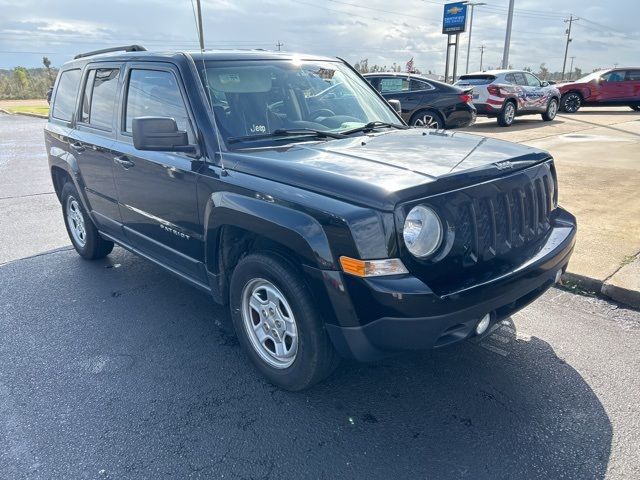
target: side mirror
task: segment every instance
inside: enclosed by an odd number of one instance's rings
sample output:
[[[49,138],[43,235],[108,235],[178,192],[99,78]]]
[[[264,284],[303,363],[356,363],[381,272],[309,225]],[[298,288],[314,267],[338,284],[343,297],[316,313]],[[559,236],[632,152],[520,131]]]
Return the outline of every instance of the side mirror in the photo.
[[[554,81],[551,80],[545,83],[548,83],[548,85],[554,85],[558,82]]]
[[[394,99],[392,99],[387,100],[387,101],[392,108],[399,114],[403,113],[402,112],[402,109],[400,100]]]
[[[132,120],[132,130],[134,147],[139,150],[150,151],[166,151],[185,152],[190,153],[195,152],[195,146],[189,145],[187,132],[178,130],[176,122],[173,118],[167,117],[137,117]]]
[[[541,87],[546,87],[550,85],[550,82],[546,81],[542,81],[541,83]]]

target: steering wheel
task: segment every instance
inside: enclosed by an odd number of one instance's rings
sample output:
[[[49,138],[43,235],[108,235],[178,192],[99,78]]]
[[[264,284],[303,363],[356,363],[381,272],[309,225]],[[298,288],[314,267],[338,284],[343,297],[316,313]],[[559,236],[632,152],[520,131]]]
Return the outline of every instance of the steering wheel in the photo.
[[[336,115],[334,112],[328,109],[319,109],[310,113],[309,117],[311,120],[315,120],[319,117],[332,117]]]

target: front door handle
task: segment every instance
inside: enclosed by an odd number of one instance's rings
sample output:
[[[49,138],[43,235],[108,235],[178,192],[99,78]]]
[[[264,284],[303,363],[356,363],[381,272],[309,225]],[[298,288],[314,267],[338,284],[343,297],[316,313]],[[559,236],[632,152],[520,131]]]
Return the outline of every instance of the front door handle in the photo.
[[[85,149],[84,145],[80,142],[76,142],[70,143],[70,147],[77,152],[81,152],[85,151]]]
[[[127,156],[123,155],[121,156],[114,157],[114,162],[118,164],[124,168],[126,170],[134,166],[135,164],[134,162],[130,160]]]

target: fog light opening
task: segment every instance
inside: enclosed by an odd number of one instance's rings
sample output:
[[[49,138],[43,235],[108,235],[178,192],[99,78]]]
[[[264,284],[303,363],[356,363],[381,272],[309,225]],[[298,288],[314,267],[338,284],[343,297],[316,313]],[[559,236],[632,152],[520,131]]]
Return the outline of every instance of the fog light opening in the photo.
[[[475,329],[476,334],[478,335],[482,335],[488,328],[491,322],[491,316],[490,314],[486,314],[480,321],[477,325]]]

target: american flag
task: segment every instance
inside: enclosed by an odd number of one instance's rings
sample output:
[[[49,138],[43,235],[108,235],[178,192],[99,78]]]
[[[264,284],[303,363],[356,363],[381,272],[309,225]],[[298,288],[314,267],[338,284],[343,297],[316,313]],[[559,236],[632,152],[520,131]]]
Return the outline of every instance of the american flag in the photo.
[[[413,56],[406,64],[406,69],[408,73],[412,73],[414,69],[414,63]]]

